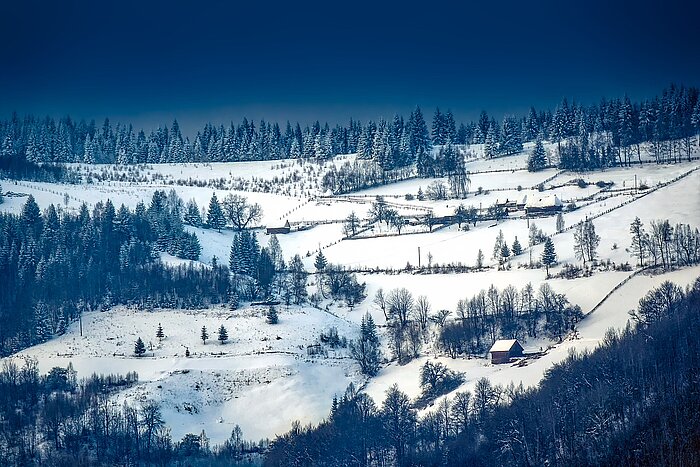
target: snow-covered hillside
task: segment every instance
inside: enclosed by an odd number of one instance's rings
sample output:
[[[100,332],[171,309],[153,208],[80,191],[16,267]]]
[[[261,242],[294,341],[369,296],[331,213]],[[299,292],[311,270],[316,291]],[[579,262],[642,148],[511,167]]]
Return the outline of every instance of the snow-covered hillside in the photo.
[[[321,249],[329,262],[358,270],[358,281],[366,283],[367,300],[352,308],[325,299],[319,306],[278,306],[280,322],[271,326],[265,319],[267,307],[244,304],[240,309],[172,310],[138,311],[121,307],[84,313],[81,326],[73,322],[65,334],[8,358],[37,357],[42,371],[72,363],[79,374],[138,372],[140,384],[117,395],[112,403],[158,400],[175,439],[204,429],[213,442],[223,442],[237,423],[247,439],[271,438],[288,430],[294,420],[317,422],[327,415],[333,395],[340,395],[351,382],[381,402],[385,390],[395,383],[412,397],[419,395],[418,368],[427,360],[437,360],[466,375],[460,390],[469,389],[484,375],[494,383],[536,385],[551,366],[565,358],[571,350],[594,349],[609,327],[620,328],[627,324],[628,312],[649,289],[668,279],[684,286],[700,275],[698,266],[658,275],[637,274],[600,304],[611,290],[635,273],[636,260],[630,250],[629,224],[638,216],[646,223],[659,218],[700,227],[700,165],[697,161],[666,165],[650,164],[585,173],[561,172],[555,168],[533,173],[526,171],[528,146],[522,154],[496,159],[483,159],[481,146],[469,147],[470,193],[463,200],[417,200],[417,194],[436,180],[415,178],[342,196],[324,196],[318,182],[325,168],[291,160],[218,164],[165,164],[140,167],[141,181],[114,181],[131,169],[117,166],[75,166],[91,183],[71,185],[2,180],[3,191],[21,195],[5,197],[1,210],[18,214],[30,193],[43,209],[51,203],[70,211],[105,200],[132,207],[142,200],[147,206],[155,190],[174,189],[183,200],[195,199],[199,206],[207,206],[213,192],[221,199],[233,192],[261,205],[264,216],[254,229],[261,247],[270,242],[263,226],[282,226],[286,221],[308,224],[309,229],[277,236],[286,261],[299,253],[307,270],[313,272],[315,255]],[[383,333],[385,316],[372,300],[377,291],[405,287],[416,297],[425,295],[434,310],[455,310],[457,302],[493,285],[501,289],[512,284],[519,289],[529,282],[536,289],[545,282],[587,313],[600,306],[576,325],[577,337],[559,343],[543,338],[523,342],[528,349],[551,348],[542,358],[528,360],[526,366],[492,365],[483,357],[452,359],[425,345],[422,356],[403,366],[386,360],[376,378],[365,378],[347,348],[325,349],[319,356],[308,352],[332,326],[346,339],[356,339],[363,314],[370,312]],[[542,190],[579,209],[564,212],[565,231],[557,233],[554,216],[528,219],[520,210],[503,220],[480,222],[466,230],[455,225],[428,231],[419,225],[401,234],[375,223],[363,238],[344,239],[343,220],[353,212],[364,221],[376,196],[381,196],[404,216],[418,216],[430,211],[437,215],[449,215],[461,204],[484,210],[492,204],[536,195]],[[577,279],[546,279],[544,270],[525,266],[542,254],[542,244],[511,258],[503,271],[491,256],[499,230],[509,245],[517,238],[527,248],[530,225],[535,224],[554,241],[559,265],[550,271],[557,274],[565,263],[580,264],[574,253],[574,231],[568,227],[591,218],[601,238],[598,253],[600,261],[631,265],[631,272],[607,268]],[[209,265],[214,257],[227,264],[234,233],[230,229],[216,230],[186,226],[201,242],[200,262]],[[408,266],[458,264],[474,266],[479,249],[485,254],[483,270],[443,275],[429,271],[394,273]],[[133,357],[134,341],[140,337],[146,342],[146,356]],[[222,346],[215,338],[220,325],[226,326],[230,340]],[[354,154],[327,161],[326,166],[355,160]],[[211,336],[205,345],[199,337],[204,325]],[[176,265],[184,262],[164,253],[162,260]],[[154,336],[160,323],[166,336],[161,342]],[[95,177],[100,172],[112,173],[102,181]],[[251,187],[274,186],[266,192]],[[384,341],[384,357],[391,355]]]

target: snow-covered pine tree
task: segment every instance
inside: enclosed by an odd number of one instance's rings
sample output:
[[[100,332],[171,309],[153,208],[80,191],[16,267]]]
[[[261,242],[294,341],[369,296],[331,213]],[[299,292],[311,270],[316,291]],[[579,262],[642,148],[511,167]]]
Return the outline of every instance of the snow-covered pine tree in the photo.
[[[498,141],[495,126],[496,125],[490,124],[488,131],[486,135],[484,146],[484,155],[489,158],[495,157],[499,154]]]
[[[556,260],[556,254],[554,244],[551,238],[547,237],[545,241],[544,247],[541,259],[546,268],[547,277],[549,277],[549,267],[554,264],[555,264]]]
[[[381,358],[380,344],[376,329],[376,326],[371,315],[367,312],[363,317],[361,323],[360,338],[356,341],[351,341],[350,346],[351,354],[360,366],[362,372],[369,376],[375,375],[378,371]]]
[[[510,256],[511,252],[510,249],[505,241],[504,241],[501,249],[500,258],[501,256],[501,261],[505,262]]]
[[[501,229],[499,232],[494,245],[492,259],[500,259],[502,254],[504,243],[505,245],[504,235]]]
[[[221,205],[218,200],[215,193],[213,193],[211,198],[207,215],[207,224],[209,228],[213,228],[220,232],[222,228],[225,228],[226,221]]]
[[[146,350],[145,344],[144,344],[143,340],[139,337],[136,342],[135,344],[134,351],[135,356],[140,357],[141,357],[145,354]]]
[[[544,147],[541,140],[537,139],[533,152],[529,155],[528,160],[528,171],[533,172],[539,171],[545,168],[547,164],[546,155]]]
[[[522,247],[516,235],[512,247],[512,252],[514,256],[519,256],[522,252]]]
[[[203,326],[201,330],[200,339],[202,340],[204,345],[206,345],[206,342],[209,336],[207,330],[206,326]]]
[[[156,337],[158,338],[159,342],[162,342],[162,339],[165,337],[163,329],[160,322],[158,325],[156,333]]]
[[[520,124],[518,120],[511,116],[505,116],[502,125],[501,137],[499,147],[499,153],[507,155],[514,154],[522,150],[522,139],[521,135]]]
[[[266,314],[266,322],[269,324],[277,324],[279,321],[278,313],[276,309],[273,305],[271,305],[268,310]]]
[[[200,210],[195,200],[191,198],[187,203],[185,210],[184,219],[184,223],[196,227],[200,227],[202,223],[202,219],[200,214]]]
[[[218,332],[218,340],[222,345],[228,340],[228,336],[226,328],[222,324],[219,329]]]
[[[432,124],[432,141],[433,145],[441,145],[445,144],[445,139],[444,118],[439,109],[440,108],[436,108]]]
[[[324,254],[323,255],[323,251],[319,251],[319,252],[316,257],[314,264],[315,267],[318,272],[323,272],[325,269],[327,265],[327,261]]]

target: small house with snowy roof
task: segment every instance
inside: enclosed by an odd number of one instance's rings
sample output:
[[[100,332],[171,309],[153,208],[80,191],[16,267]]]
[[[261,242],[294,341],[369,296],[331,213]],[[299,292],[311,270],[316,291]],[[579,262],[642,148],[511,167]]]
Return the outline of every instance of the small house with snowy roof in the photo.
[[[522,357],[524,349],[516,339],[512,339],[510,340],[498,340],[494,343],[489,351],[491,355],[492,364],[509,363],[512,357]]]
[[[563,208],[563,202],[554,194],[540,194],[536,195],[529,195],[524,201],[526,213],[528,215],[546,214],[560,212]]]

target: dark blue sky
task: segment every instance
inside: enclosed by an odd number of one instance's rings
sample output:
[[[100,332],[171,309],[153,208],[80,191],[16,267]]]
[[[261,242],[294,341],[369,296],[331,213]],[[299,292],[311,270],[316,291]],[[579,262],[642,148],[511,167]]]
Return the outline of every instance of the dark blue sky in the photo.
[[[209,120],[220,124],[247,116],[254,119],[345,122],[351,117],[366,119],[408,112],[418,103],[430,118],[435,107],[451,108],[459,121],[476,117],[482,108],[497,115],[523,112],[530,106],[555,106],[564,95],[585,102],[629,93],[634,99],[652,95],[671,82],[700,85],[700,6],[694,1],[513,1],[454,2],[426,1],[412,7],[408,2],[357,1],[295,2],[250,1],[90,2],[66,0],[59,2],[28,0],[4,3],[0,23],[0,115],[33,113],[129,121],[148,128],[177,119],[188,133]]]

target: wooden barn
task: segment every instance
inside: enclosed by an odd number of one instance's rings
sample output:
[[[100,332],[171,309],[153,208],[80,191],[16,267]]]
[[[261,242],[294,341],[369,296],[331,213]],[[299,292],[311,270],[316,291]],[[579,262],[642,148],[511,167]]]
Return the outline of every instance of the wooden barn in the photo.
[[[512,339],[510,340],[497,340],[493,345],[489,351],[491,355],[492,364],[509,363],[512,357],[522,357],[524,349],[516,339]]]
[[[283,227],[267,227],[266,232],[266,234],[286,234],[290,233],[291,229],[291,227],[289,222],[288,219]]]
[[[529,196],[525,201],[525,209],[527,215],[545,215],[560,212],[563,208],[563,203],[555,194],[548,194],[544,195]]]

